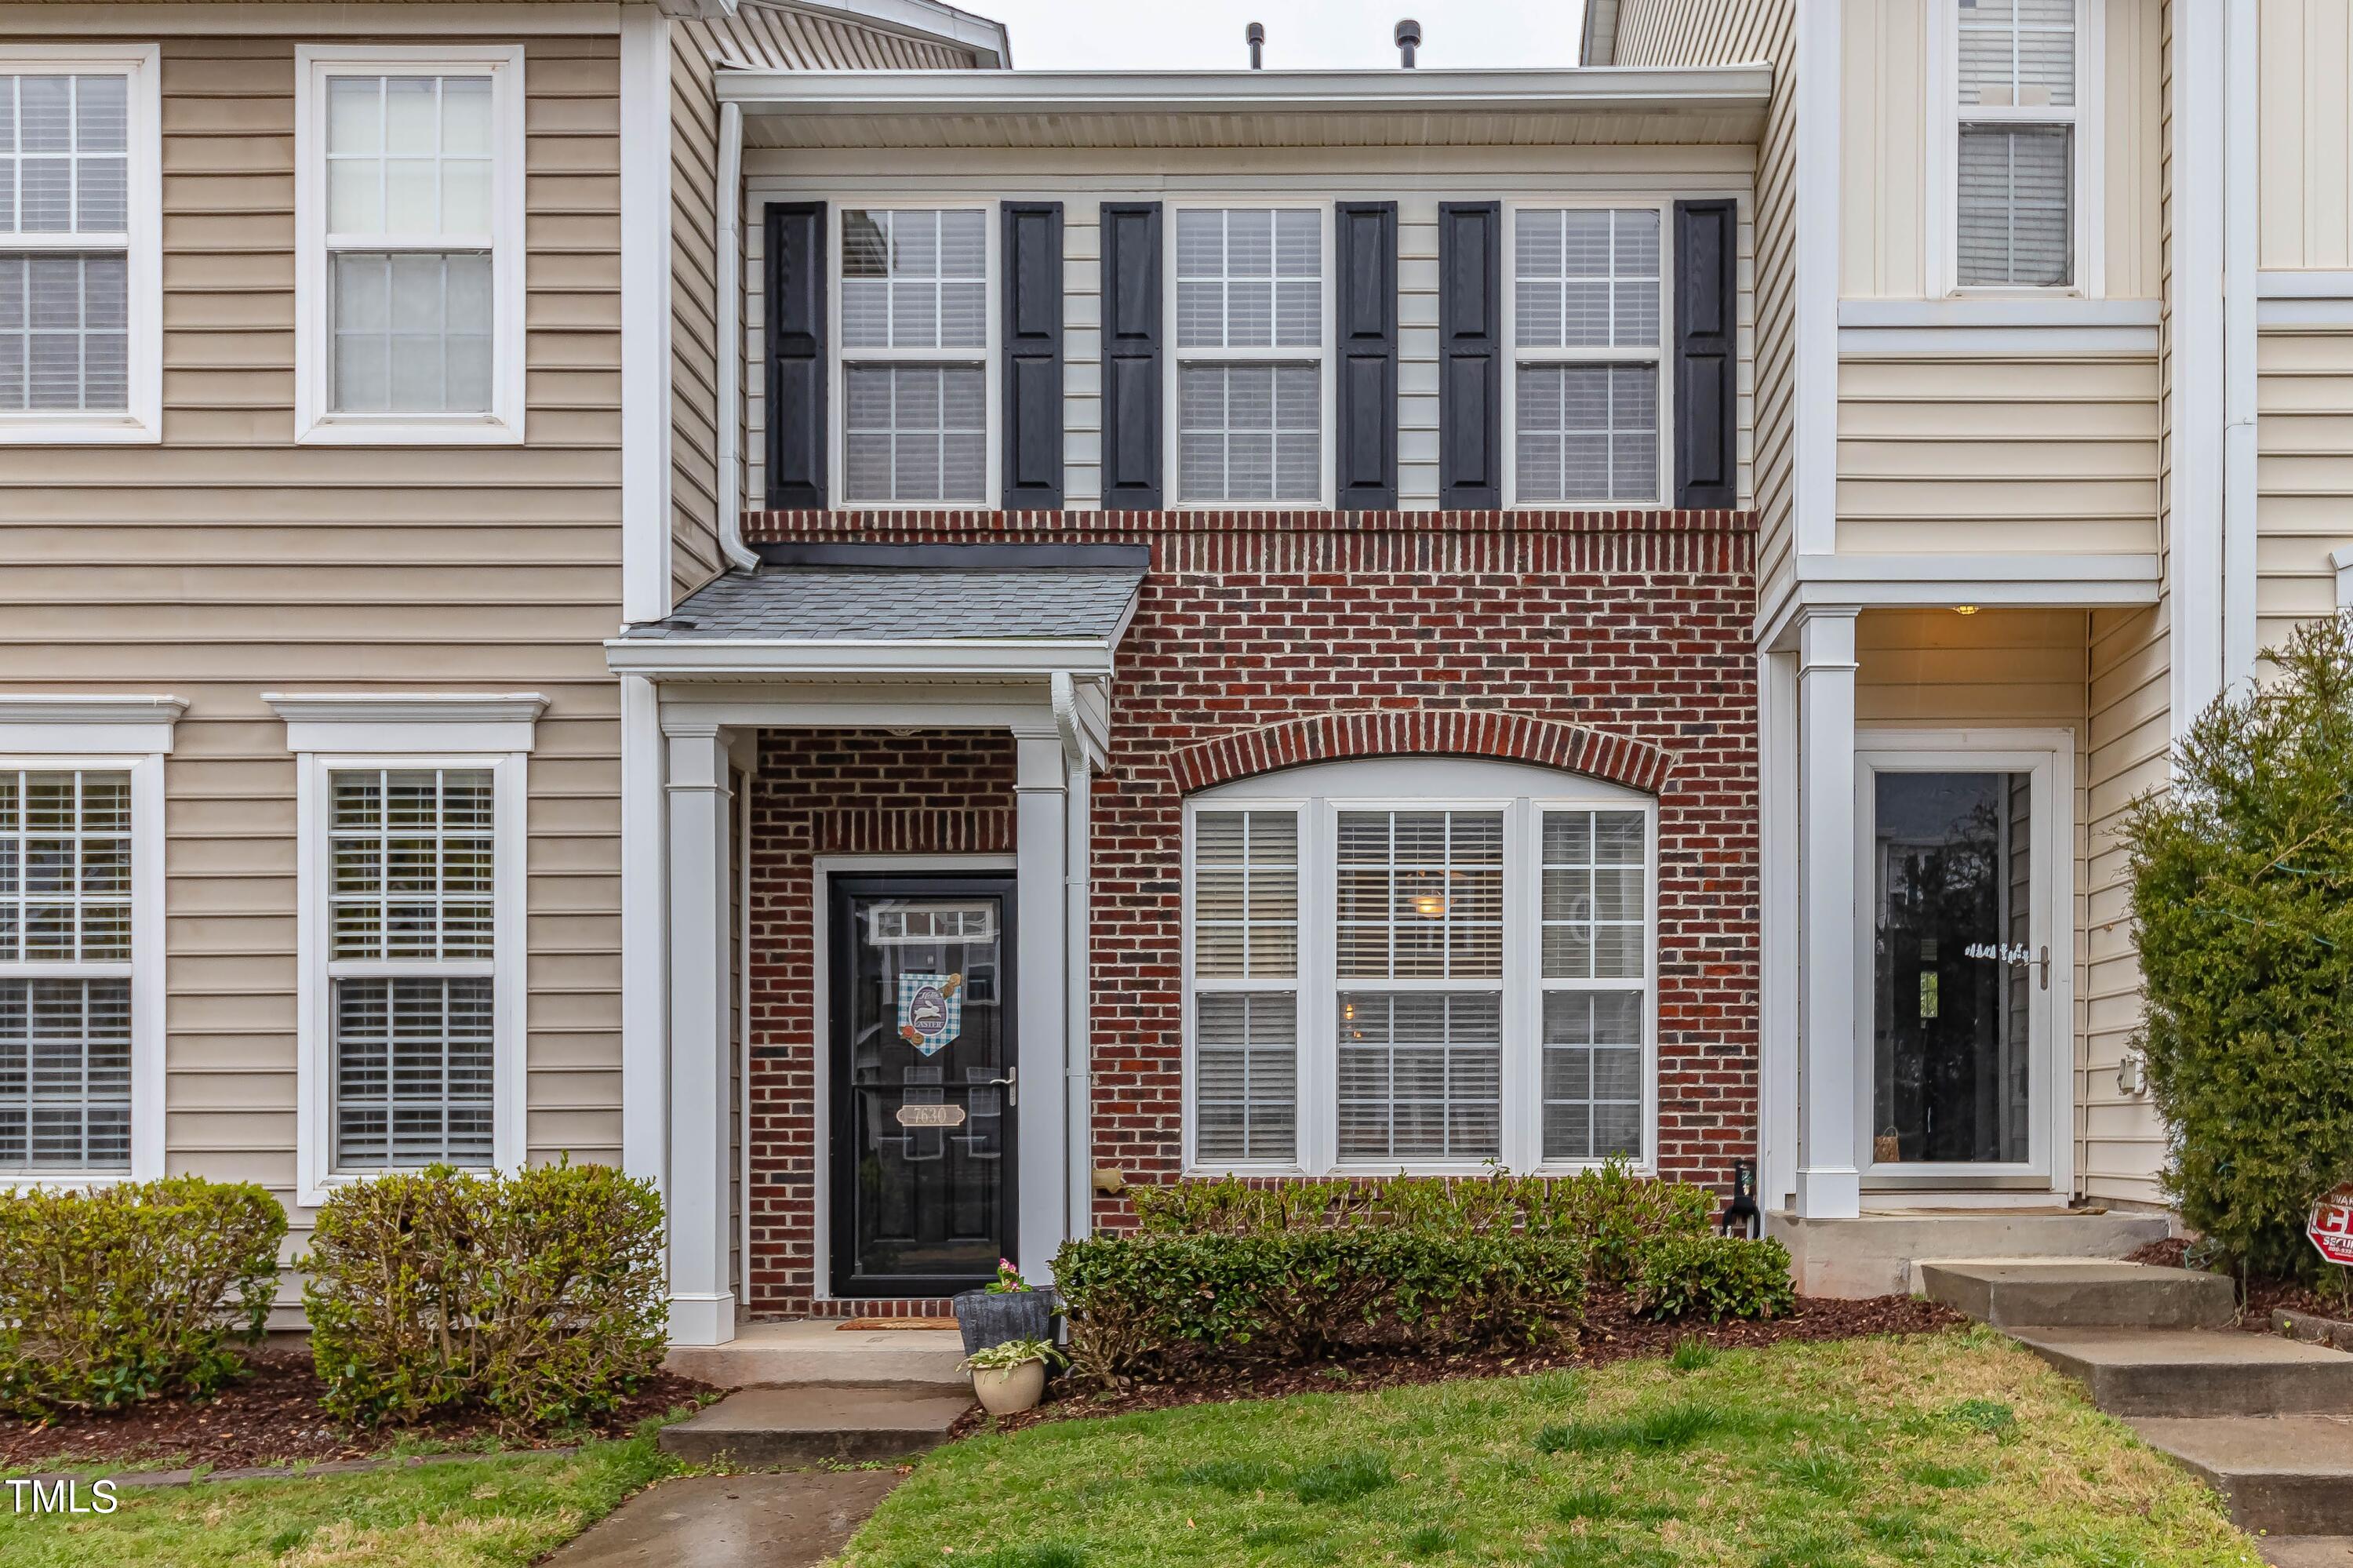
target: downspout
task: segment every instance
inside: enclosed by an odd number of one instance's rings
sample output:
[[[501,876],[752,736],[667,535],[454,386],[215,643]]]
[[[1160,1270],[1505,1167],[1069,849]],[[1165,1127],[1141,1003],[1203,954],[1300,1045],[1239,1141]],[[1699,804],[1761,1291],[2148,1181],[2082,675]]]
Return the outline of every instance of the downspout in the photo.
[[[1090,843],[1091,769],[1080,728],[1074,683],[1069,673],[1055,672],[1050,679],[1050,702],[1067,767],[1065,873],[1065,1094],[1066,1238],[1082,1238],[1092,1233],[1092,1179],[1089,986]]]
[[[727,565],[746,571],[756,569],[761,558],[744,544],[742,535],[743,481],[740,418],[743,371],[741,260],[743,250],[741,226],[743,121],[741,105],[731,101],[721,104],[716,203],[718,235],[716,264],[718,498],[720,543]]]
[[[2257,477],[2257,326],[2259,191],[2258,101],[2259,26],[2256,0],[2228,0],[2224,36],[2223,128],[2223,190],[2222,662],[2223,690],[2230,691],[2253,678],[2258,655]]]

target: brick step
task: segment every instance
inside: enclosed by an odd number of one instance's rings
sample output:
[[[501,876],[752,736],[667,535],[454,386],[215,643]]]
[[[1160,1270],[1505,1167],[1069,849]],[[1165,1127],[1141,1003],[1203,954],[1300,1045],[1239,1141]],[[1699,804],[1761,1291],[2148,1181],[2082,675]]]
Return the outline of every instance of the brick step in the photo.
[[[2353,1531],[2353,1417],[2327,1415],[2245,1418],[2140,1418],[2130,1423],[2147,1443],[2183,1463],[2225,1498],[2233,1521],[2245,1531],[2291,1536],[2329,1535]]]
[[[662,1449],[694,1464],[710,1464],[724,1457],[740,1466],[807,1465],[829,1460],[856,1462],[896,1459],[921,1452],[945,1441],[950,1426],[974,1404],[970,1394],[923,1385],[805,1383],[792,1386],[741,1389],[685,1421],[662,1429],[659,1441]]]
[[[1923,1294],[1995,1327],[2134,1327],[2177,1330],[2226,1327],[2236,1315],[2235,1289],[2226,1276],[2106,1260],[2003,1259],[1921,1262],[1917,1266]]]
[[[2119,1416],[2256,1416],[2353,1413],[2353,1356],[2335,1350],[2237,1331],[2049,1327],[2010,1330],[2010,1336],[2085,1387],[2094,1405]]]

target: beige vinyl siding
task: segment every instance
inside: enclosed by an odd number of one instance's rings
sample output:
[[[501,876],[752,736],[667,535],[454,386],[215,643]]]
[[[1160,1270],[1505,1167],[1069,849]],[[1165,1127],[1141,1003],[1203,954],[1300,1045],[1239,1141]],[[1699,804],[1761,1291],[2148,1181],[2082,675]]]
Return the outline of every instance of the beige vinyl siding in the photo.
[[[2072,357],[1842,356],[1839,377],[1838,548],[1849,553],[2145,553],[2156,550],[2159,493],[2157,362],[2147,356],[2086,355]]]
[[[1406,510],[1435,509],[1438,498],[1438,210],[1440,201],[1624,195],[1630,201],[1731,194],[1743,201],[1738,277],[1742,357],[1737,413],[1742,498],[1749,497],[1755,404],[1752,379],[1756,313],[1752,226],[1747,221],[1750,151],[1740,146],[1428,148],[1405,164],[1393,150],[1345,147],[1258,150],[1240,172],[1230,151],[817,150],[746,148],[745,363],[756,366],[764,351],[760,213],[768,200],[879,201],[1042,198],[1065,204],[1065,503],[1075,510],[1101,503],[1100,206],[1103,201],[1314,196],[1319,200],[1396,199],[1399,205],[1399,503]],[[758,506],[765,493],[762,410],[757,387],[747,387],[747,502]]]
[[[2353,548],[2353,330],[2263,330],[2257,341],[2257,641],[2265,650],[2283,644],[2299,622],[2335,612],[2337,589],[2332,551]]]
[[[1763,136],[1753,161],[1752,235],[1744,237],[1744,289],[1754,292],[1746,320],[1753,323],[1753,351],[1744,353],[1743,374],[1749,387],[1743,409],[1744,497],[1759,512],[1758,584],[1760,602],[1772,602],[1793,575],[1795,339],[1796,143],[1799,84],[1793,46],[1795,0],[1625,0],[1620,8],[1614,60],[1621,66],[1727,64],[1769,60],[1774,66],[1773,90]]]
[[[2353,0],[2261,0],[2259,52],[2260,264],[2264,269],[2353,270]]]
[[[1927,160],[1945,147],[1944,106],[1929,85],[1933,19],[1951,12],[1933,0],[1888,0],[1844,6],[1842,23],[1841,296],[1920,299],[1927,289]],[[2156,0],[2108,0],[2102,19],[2105,47],[2101,135],[2105,167],[2101,202],[2105,298],[2151,298],[2158,292],[2157,134],[2160,72],[2158,8]]]

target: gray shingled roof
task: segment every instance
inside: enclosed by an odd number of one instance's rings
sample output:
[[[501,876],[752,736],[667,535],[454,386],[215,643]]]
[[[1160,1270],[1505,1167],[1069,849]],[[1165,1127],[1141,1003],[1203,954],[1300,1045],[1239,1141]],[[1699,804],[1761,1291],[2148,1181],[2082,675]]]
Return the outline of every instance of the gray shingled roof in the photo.
[[[768,565],[756,572],[730,571],[680,603],[669,619],[629,628],[629,639],[684,641],[807,640],[1112,639],[1121,629],[1145,575],[1142,570],[1083,567],[1018,569],[786,567]]]

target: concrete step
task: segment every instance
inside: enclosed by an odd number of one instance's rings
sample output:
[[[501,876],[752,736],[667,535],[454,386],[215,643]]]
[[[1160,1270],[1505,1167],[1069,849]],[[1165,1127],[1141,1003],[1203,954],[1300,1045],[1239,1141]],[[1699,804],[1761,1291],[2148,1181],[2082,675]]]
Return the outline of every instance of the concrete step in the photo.
[[[2119,1416],[2255,1416],[2353,1413],[2353,1356],[2329,1349],[2238,1331],[2137,1330],[2109,1327],[2049,1328],[2009,1330],[2013,1338],[2085,1387],[2094,1405]]]
[[[944,1440],[951,1426],[974,1403],[968,1393],[955,1393],[927,1386],[805,1383],[794,1386],[742,1389],[685,1421],[661,1430],[660,1447],[693,1464],[710,1464],[724,1457],[741,1466],[807,1465],[827,1460],[860,1461],[897,1459],[934,1446]]]
[[[2258,1551],[2272,1568],[2353,1568],[2353,1536],[2311,1536],[2307,1537],[2269,1537],[2257,1542]]]
[[[1866,1213],[1854,1219],[1814,1219],[1778,1210],[1767,1214],[1766,1233],[1788,1247],[1798,1289],[1805,1295],[1850,1298],[1908,1293],[1913,1287],[1913,1266],[1915,1260],[2020,1258],[2121,1259],[2139,1246],[2168,1235],[2170,1224],[2165,1216],[2089,1209],[2012,1208],[1969,1210],[1905,1209]]]
[[[2244,1530],[2295,1537],[2353,1531],[2353,1417],[2327,1415],[2248,1418],[2139,1418],[2130,1423],[2144,1440],[2184,1464],[2226,1498],[2233,1522]]]
[[[735,1339],[718,1346],[672,1348],[664,1363],[672,1372],[724,1388],[823,1383],[901,1383],[969,1390],[969,1374],[960,1368],[964,1351],[959,1333],[947,1330],[843,1330],[835,1319],[806,1319],[788,1322],[741,1324]]]
[[[2229,1326],[2236,1313],[2235,1289],[2226,1276],[2107,1260],[2008,1259],[1917,1263],[1921,1293],[1989,1324],[2001,1328],[2118,1326],[2159,1329],[2220,1328]]]

